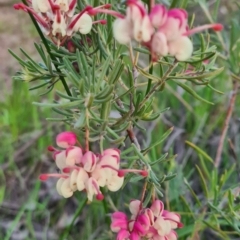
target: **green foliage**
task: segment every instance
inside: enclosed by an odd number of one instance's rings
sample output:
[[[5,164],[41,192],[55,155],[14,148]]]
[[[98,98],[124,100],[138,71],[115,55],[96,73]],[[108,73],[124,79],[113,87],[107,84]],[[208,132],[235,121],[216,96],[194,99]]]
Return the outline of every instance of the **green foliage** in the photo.
[[[6,97],[5,103],[0,103],[2,119],[0,123],[4,130],[1,134],[5,141],[2,146],[0,161],[2,165],[8,158],[10,163],[9,168],[14,170],[22,189],[24,189],[24,179],[14,158],[14,151],[18,139],[24,143],[33,130],[42,130],[44,117],[52,124],[44,130],[48,134],[37,141],[35,151],[31,151],[27,159],[27,167],[35,165],[34,159],[40,156],[55,132],[51,127],[60,122],[77,132],[82,136],[89,130],[89,140],[98,152],[102,152],[105,146],[122,147],[121,157],[124,168],[146,168],[149,173],[148,177],[132,174],[127,175],[121,191],[116,193],[105,192],[105,203],[95,202],[88,206],[83,194],[77,194],[73,201],[75,209],[69,222],[65,220],[63,229],[58,230],[55,224],[60,218],[64,220],[63,213],[66,200],[58,200],[54,207],[51,206],[51,196],[40,199],[40,185],[38,181],[33,185],[29,195],[29,201],[20,207],[7,232],[4,239],[10,239],[13,232],[19,222],[24,218],[30,239],[34,239],[34,228],[30,211],[36,211],[36,219],[41,219],[40,211],[50,218],[45,227],[56,228],[59,232],[59,239],[113,239],[113,235],[109,230],[109,214],[117,209],[123,208],[133,198],[139,198],[143,183],[147,181],[147,191],[144,201],[144,206],[148,205],[153,194],[164,200],[166,209],[179,212],[185,227],[177,231],[179,239],[238,239],[240,235],[238,172],[239,168],[238,160],[224,148],[221,168],[215,168],[214,163],[216,145],[212,144],[211,138],[219,134],[219,127],[224,125],[225,113],[222,106],[226,99],[224,93],[231,89],[231,80],[240,81],[239,73],[240,39],[238,18],[232,19],[230,30],[226,29],[223,35],[219,33],[215,35],[204,34],[193,38],[195,44],[193,56],[186,62],[177,62],[173,57],[167,56],[153,64],[148,61],[149,52],[145,47],[134,46],[129,57],[129,48],[119,45],[113,40],[111,17],[108,17],[109,23],[105,26],[94,26],[91,35],[85,36],[76,34],[72,39],[76,51],[68,51],[66,46],[58,47],[41,35],[43,43],[34,45],[41,59],[39,64],[22,49],[21,50],[27,60],[23,60],[10,50],[22,68],[14,77],[13,94]],[[195,1],[199,3],[210,22],[216,19],[219,11],[220,1],[216,3],[213,13],[208,10],[206,1]],[[187,7],[192,1],[175,1],[164,1],[171,7]],[[6,186],[0,186],[0,203],[3,201],[7,190]],[[136,136],[130,136],[130,143],[126,132],[131,129],[141,132]],[[96,6],[105,1],[86,1],[90,4]],[[5,182],[4,172],[0,171],[0,182]],[[86,2],[78,1],[81,10]],[[38,96],[31,95],[32,92],[43,96],[40,101]],[[235,146],[240,143],[240,138],[235,138]],[[236,155],[240,154],[240,149],[236,148]],[[142,56],[143,63],[136,60]],[[30,203],[34,204],[33,209],[29,209]],[[42,235],[47,239],[46,230]],[[29,83],[31,92],[26,88]],[[122,7],[116,4],[116,10]],[[135,138],[139,139],[141,150],[138,143]],[[80,212],[83,217],[79,219]]]

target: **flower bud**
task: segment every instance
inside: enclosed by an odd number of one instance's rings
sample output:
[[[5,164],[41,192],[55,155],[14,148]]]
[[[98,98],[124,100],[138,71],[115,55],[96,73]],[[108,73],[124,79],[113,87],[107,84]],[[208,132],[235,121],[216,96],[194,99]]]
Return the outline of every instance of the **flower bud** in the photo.
[[[67,148],[71,146],[75,145],[75,144],[77,140],[75,133],[71,132],[63,132],[59,134],[58,134],[56,138],[56,142],[58,146],[63,148]]]
[[[75,53],[76,51],[76,46],[72,40],[71,39],[67,41],[66,46],[67,50],[72,53]]]

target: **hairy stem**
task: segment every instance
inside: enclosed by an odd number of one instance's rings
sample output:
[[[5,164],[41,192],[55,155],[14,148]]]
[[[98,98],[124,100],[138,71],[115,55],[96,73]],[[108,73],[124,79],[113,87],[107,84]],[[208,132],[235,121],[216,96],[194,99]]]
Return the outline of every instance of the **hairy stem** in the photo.
[[[145,181],[143,187],[142,193],[140,201],[141,201],[140,208],[141,210],[143,206],[142,207],[144,199],[146,191],[147,185],[147,181]]]
[[[87,107],[86,110],[86,119],[85,134],[85,150],[86,152],[89,151],[89,133],[90,135],[89,130],[89,113]]]

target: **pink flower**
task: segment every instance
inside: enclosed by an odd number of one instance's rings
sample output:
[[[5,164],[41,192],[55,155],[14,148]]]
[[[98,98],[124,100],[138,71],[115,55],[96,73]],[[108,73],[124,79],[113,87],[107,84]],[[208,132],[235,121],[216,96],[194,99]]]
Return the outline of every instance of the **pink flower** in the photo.
[[[63,132],[59,134],[58,134],[56,138],[56,142],[59,147],[66,148],[73,146],[76,144],[76,140],[77,140],[75,133],[71,132]]]
[[[114,26],[113,30],[114,36],[118,42],[122,43],[120,44],[125,44],[129,43],[132,38],[139,42],[148,42],[151,38],[151,34],[152,34],[154,30],[149,17],[146,10],[144,6],[140,1],[136,0],[128,0],[127,3],[128,6],[126,12],[126,16],[118,19],[114,22]]]
[[[58,134],[56,138],[56,142],[59,147],[67,149],[65,150],[60,150],[53,148],[55,147],[49,146],[48,149],[49,151],[53,152],[53,157],[56,163],[57,167],[61,170],[66,167],[69,166],[73,166],[76,164],[80,163],[82,156],[82,149],[79,147],[73,146],[76,144],[77,140],[75,133],[71,132],[63,132],[59,134]]]
[[[164,5],[158,4],[156,4],[151,10],[150,15],[149,13],[150,20],[152,24],[155,29],[159,29],[166,21],[168,13],[167,9]]]
[[[183,226],[180,221],[180,215],[176,214],[177,213],[170,212],[166,210],[164,210],[162,214],[162,215],[166,221],[167,220],[170,221],[171,227],[172,229],[181,228]]]
[[[128,220],[127,215],[121,212],[116,212],[111,215],[111,230],[114,232],[118,232],[122,229],[123,230],[127,230],[128,228]]]
[[[157,61],[159,57],[169,55],[173,56],[180,61],[184,61],[191,57],[193,50],[193,46],[191,40],[187,37],[193,34],[210,28],[216,31],[222,30],[222,24],[209,24],[189,30],[188,23],[188,13],[183,9],[177,8],[168,10],[164,5],[158,4],[154,5],[148,15],[146,8],[140,0],[128,0],[127,3],[126,16],[119,16],[115,13],[108,13],[117,17],[113,25],[113,33],[116,40],[122,44],[127,44],[132,40],[139,42],[151,51],[152,59],[153,61]]]
[[[164,204],[159,200],[155,200],[152,204],[150,208],[152,210],[155,220],[154,219],[153,229],[150,231],[156,236],[163,236],[161,237],[168,236],[175,236],[175,232],[173,235],[173,229],[180,228],[183,226],[181,222],[180,221],[180,216],[177,214],[164,210]]]
[[[127,217],[124,213],[120,212],[116,212],[112,214],[111,219],[112,221],[111,226],[111,230],[118,233],[117,238],[117,239],[122,240],[131,239],[129,240],[134,240],[141,239],[141,237],[145,236],[150,226],[150,223],[148,217],[143,213],[137,214],[136,219],[130,220],[129,221]]]
[[[122,229],[118,232],[116,240],[124,240],[129,239],[130,235],[129,231],[124,229]]]
[[[120,160],[120,150],[118,149],[114,149],[110,148],[103,151],[103,156],[108,155],[115,157],[117,160],[118,163]]]
[[[92,173],[92,176],[96,179],[100,187],[106,186],[111,191],[115,191],[119,190],[123,183],[124,179],[123,177],[119,177],[117,173],[118,170],[120,166],[119,156],[116,157],[115,155],[110,155],[105,152],[105,156],[103,151],[103,156],[99,156],[98,162],[96,166],[96,167]],[[110,148],[109,151],[111,151]],[[109,150],[104,150],[107,151]]]
[[[95,195],[97,200],[102,200],[104,197],[100,190],[100,187],[107,187],[108,190],[114,192],[119,190],[123,184],[124,180],[124,175],[128,172],[135,172],[147,176],[148,172],[146,170],[130,169],[120,169],[120,150],[110,148],[104,150],[102,154],[96,154],[91,151],[86,151],[83,155],[83,150],[79,147],[73,145],[78,143],[75,133],[71,132],[63,132],[57,135],[56,140],[58,146],[66,149],[62,150],[57,149],[52,146],[48,146],[48,150],[53,153],[53,157],[58,168],[60,169],[61,173],[45,173],[40,175],[40,180],[44,181],[51,177],[59,178],[56,185],[57,191],[60,195],[66,198],[71,197],[75,191],[86,191],[88,200],[92,201]]]
[[[71,147],[67,149],[66,150],[66,165],[68,166],[72,166],[76,164],[78,164],[82,161],[83,157],[82,149],[79,147]]]
[[[164,204],[159,200],[155,200],[152,204],[150,208],[143,208],[141,201],[137,200],[130,201],[129,208],[132,215],[129,221],[125,213],[119,212],[113,213],[111,218],[112,222],[111,226],[111,230],[118,233],[117,239],[122,240],[135,240],[139,239],[164,240],[177,240],[177,233],[172,229],[180,228],[184,225],[180,222],[180,217],[178,214],[164,210]]]
[[[22,10],[26,12],[30,12],[36,20],[44,34],[50,37],[55,44],[59,45],[63,45],[65,41],[75,33],[79,32],[82,34],[87,34],[91,31],[92,25],[98,23],[102,24],[106,24],[106,20],[100,20],[93,22],[88,11],[94,11],[94,7],[88,6],[79,13],[74,15],[77,3],[77,1],[75,0],[30,0],[27,2],[32,3],[30,7],[21,3],[13,5],[16,10]],[[109,3],[104,5],[97,7],[99,8],[108,8],[110,7]]]
[[[104,197],[99,188],[98,182],[97,182],[95,178],[91,177],[87,180],[85,187],[86,187],[86,188],[88,200],[91,201],[93,200],[93,196],[96,195],[96,199],[99,200],[103,200]]]
[[[78,147],[71,147],[65,150],[55,150],[53,154],[53,157],[58,168],[61,170],[66,167],[69,166],[73,166],[78,163],[80,163],[82,156],[82,149]]]
[[[81,161],[83,165],[84,170],[88,172],[93,172],[95,168],[97,163],[97,159],[96,155],[92,152],[91,151],[87,151],[83,156],[81,160]]]
[[[129,205],[130,212],[132,213],[131,219],[129,221],[125,213],[120,212],[116,212],[112,214],[111,219],[112,223],[111,224],[111,230],[118,233],[117,238],[117,239],[122,240],[139,240],[146,235],[150,227],[150,221],[148,215],[145,210],[146,209],[141,209],[141,202],[138,200],[133,200]]]
[[[141,205],[141,201],[139,200],[135,200],[131,201],[129,205],[129,209],[131,213],[133,216],[137,216],[138,212],[140,211]]]

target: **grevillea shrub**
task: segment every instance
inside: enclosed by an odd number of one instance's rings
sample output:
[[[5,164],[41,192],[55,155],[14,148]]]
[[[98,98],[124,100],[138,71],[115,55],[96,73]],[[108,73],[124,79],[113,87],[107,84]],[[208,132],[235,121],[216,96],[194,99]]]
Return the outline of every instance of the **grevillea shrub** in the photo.
[[[54,91],[54,99],[46,101],[44,97],[34,105],[52,108],[52,116],[48,116],[48,121],[54,121],[66,129],[56,135],[56,147],[51,145],[47,149],[52,155],[52,168],[40,174],[39,178],[43,183],[50,178],[56,178],[56,192],[63,198],[73,198],[78,194],[84,199],[83,210],[85,205],[98,201],[104,205],[106,219],[98,227],[109,225],[103,228],[108,234],[99,235],[96,239],[139,240],[157,240],[200,239],[199,234],[207,227],[223,238],[227,236],[222,230],[239,232],[239,218],[236,214],[236,207],[232,206],[232,218],[227,218],[223,209],[217,205],[218,199],[222,195],[217,184],[215,193],[209,193],[206,178],[210,176],[203,159],[213,160],[194,143],[188,143],[201,157],[201,167],[197,167],[204,190],[208,195],[202,206],[201,201],[184,177],[178,179],[189,188],[192,196],[171,205],[170,193],[182,190],[169,188],[167,192],[163,185],[177,175],[170,172],[170,166],[167,161],[174,163],[177,152],[163,153],[159,147],[173,131],[173,126],[149,142],[140,132],[146,132],[151,135],[154,131],[150,126],[160,120],[161,113],[169,110],[167,106],[159,110],[158,101],[162,101],[162,92],[169,90],[169,81],[184,90],[203,104],[213,104],[198,94],[196,89],[199,85],[218,92],[209,82],[223,71],[216,60],[219,54],[215,45],[219,47],[223,25],[206,19],[205,24],[199,26],[194,22],[193,13],[189,13],[185,8],[188,1],[173,1],[165,4],[153,1],[127,0],[123,2],[113,1],[40,0],[39,0],[25,0],[13,5],[14,9],[28,13],[41,38],[42,43],[34,44],[41,58],[41,63],[35,61],[23,51],[28,60],[24,61],[11,52],[23,67],[14,79],[27,81],[33,85],[30,89],[46,94]],[[198,203],[193,214],[189,209],[183,212],[183,205],[189,207],[187,202],[193,199]],[[58,82],[62,84],[62,90],[55,88]],[[239,76],[232,70],[232,76],[239,80]],[[197,222],[197,216],[201,217],[201,222]],[[86,214],[91,216],[91,208]],[[88,231],[84,227],[80,231]],[[213,41],[217,36],[220,40]],[[161,175],[158,168],[162,168]],[[129,208],[125,208],[125,203]]]

